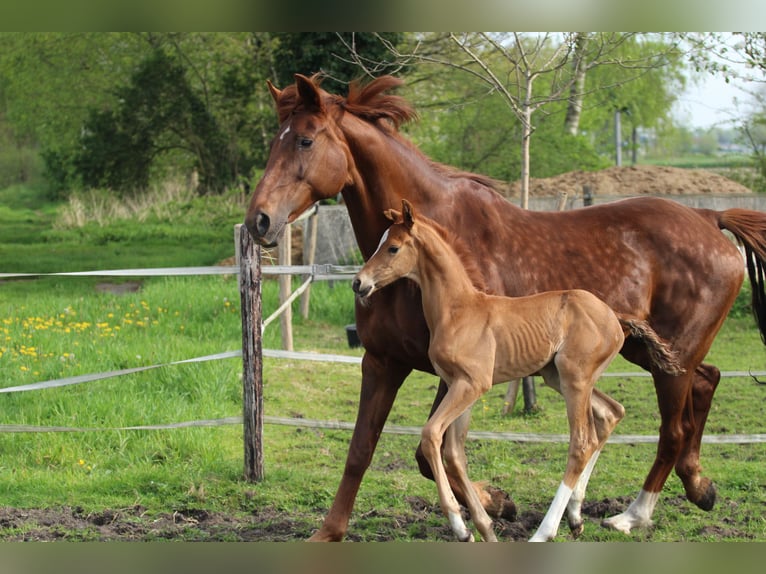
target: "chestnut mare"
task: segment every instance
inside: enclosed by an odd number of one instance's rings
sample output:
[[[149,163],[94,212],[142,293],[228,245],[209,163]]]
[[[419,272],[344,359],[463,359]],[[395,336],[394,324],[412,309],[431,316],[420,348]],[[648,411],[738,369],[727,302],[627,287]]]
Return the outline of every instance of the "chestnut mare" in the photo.
[[[624,512],[605,521],[605,525],[625,532],[650,524],[660,491],[674,467],[689,500],[704,510],[712,509],[716,490],[711,480],[700,475],[699,453],[702,434],[720,374],[717,368],[702,362],[742,285],[744,269],[741,253],[719,230],[727,229],[744,244],[753,291],[753,307],[762,335],[766,338],[766,296],[762,272],[766,257],[766,214],[740,209],[717,211],[688,208],[670,200],[651,197],[634,198],[562,212],[537,212],[520,209],[500,195],[489,178],[458,171],[430,160],[397,131],[399,126],[417,115],[403,98],[386,92],[402,82],[387,75],[364,85],[352,84],[346,98],[323,91],[315,79],[296,74],[295,84],[280,90],[269,83],[280,123],[265,170],[251,198],[244,222],[255,240],[264,245],[275,245],[285,226],[316,202],[342,193],[362,256],[369,260],[389,223],[383,210],[399,207],[404,197],[421,213],[453,231],[472,247],[473,264],[490,293],[518,296],[543,291],[579,288],[593,292],[619,314],[644,320],[674,348],[685,374],[673,376],[652,368],[646,345],[630,336],[620,351],[626,359],[652,372],[661,418],[656,458],[636,498]],[[339,488],[322,526],[311,540],[341,540],[346,532],[356,495],[400,386],[413,369],[435,373],[428,356],[429,335],[417,289],[402,280],[375,294],[376,305],[356,307],[356,326],[365,349],[358,414]],[[475,484],[484,506],[491,515],[516,512],[512,502]],[[430,467],[419,449],[416,455],[421,473],[432,479]],[[437,407],[447,388],[441,381],[433,409]],[[464,501],[466,496],[453,481],[455,496]]]
[[[627,333],[645,333],[658,358],[654,365],[671,374],[682,373],[671,353],[644,322],[618,318],[608,305],[586,290],[551,291],[520,297],[505,297],[485,293],[475,286],[461,261],[466,249],[458,251],[451,244],[460,245],[442,227],[425,217],[417,216],[408,200],[402,200],[402,213],[390,209],[384,214],[395,223],[383,234],[379,248],[356,275],[352,287],[364,305],[376,291],[406,276],[420,286],[424,316],[430,331],[429,359],[449,390],[422,430],[423,451],[434,474],[441,506],[459,541],[473,541],[473,536],[466,526],[444,469],[450,466],[466,497],[471,516],[484,541],[497,541],[491,521],[467,477],[465,450],[469,408],[496,383],[540,373],[546,383],[564,397],[570,434],[566,471],[549,509],[531,541],[546,541],[555,538],[564,510],[568,510],[570,528],[578,535],[582,530],[581,505],[589,477],[600,452],[617,423],[624,417],[624,408],[604,394],[591,395],[596,381],[620,350]],[[442,435],[444,439],[444,463],[442,459]]]

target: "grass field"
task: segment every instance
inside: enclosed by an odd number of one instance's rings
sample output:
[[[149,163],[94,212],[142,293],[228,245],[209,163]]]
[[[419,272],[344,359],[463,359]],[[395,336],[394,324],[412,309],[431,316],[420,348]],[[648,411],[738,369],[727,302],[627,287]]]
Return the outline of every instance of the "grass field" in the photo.
[[[156,430],[116,430],[122,427],[233,417],[241,414],[241,364],[237,359],[169,366],[93,383],[1,395],[0,425],[60,426],[99,429],[86,432],[0,432],[0,507],[6,509],[73,509],[68,515],[92,517],[83,530],[50,524],[60,540],[103,539],[105,515],[126,529],[128,539],[301,540],[317,528],[332,501],[343,467],[351,432],[268,424],[265,429],[265,479],[256,485],[243,481],[242,425]],[[0,282],[0,386],[8,387],[82,374],[160,364],[241,348],[238,286],[235,276],[141,279],[141,290],[120,295],[96,290],[98,279],[65,277]],[[26,272],[213,264],[233,253],[232,226],[242,218],[241,208],[227,199],[176,205],[176,214],[66,228],[55,225],[62,206],[37,207],[33,191],[0,192],[0,272]],[[719,503],[707,514],[685,501],[679,479],[672,475],[663,492],[653,528],[627,536],[601,529],[595,516],[590,519],[582,539],[588,541],[737,541],[766,540],[766,445],[709,445],[703,447],[703,467],[718,485]],[[420,477],[414,459],[417,436],[383,435],[358,497],[350,529],[351,540],[452,540],[439,511],[434,484]],[[264,411],[269,416],[354,422],[360,381],[358,366],[266,359],[264,367]],[[522,513],[544,513],[564,470],[565,444],[520,444],[478,439],[468,443],[470,474],[511,492]],[[296,349],[362,355],[347,348],[343,326],[353,321],[353,296],[346,281],[313,286],[311,318],[295,320]],[[587,502],[626,505],[636,493],[654,457],[654,445],[614,445],[605,448],[591,482]],[[721,381],[707,427],[709,435],[763,433],[766,388],[746,376]],[[474,409],[472,430],[566,434],[563,402],[554,392],[538,386],[538,410],[530,415],[501,416],[505,388],[495,388]],[[746,293],[718,338],[708,359],[724,370],[763,370],[766,354],[746,309]],[[624,404],[628,413],[616,433],[655,435],[660,421],[650,379],[604,378],[599,386]],[[434,377],[416,372],[403,386],[388,422],[398,425],[421,425],[426,418],[437,383]],[[8,540],[39,537],[43,520],[0,519],[0,538]],[[264,282],[264,312],[277,307],[276,282]],[[279,348],[279,330],[274,324],[265,333],[264,347]],[[203,516],[218,516],[218,530],[203,529]],[[634,372],[635,368],[618,358],[609,370]],[[174,516],[166,531],[148,526]],[[514,539],[505,529],[499,538]]]

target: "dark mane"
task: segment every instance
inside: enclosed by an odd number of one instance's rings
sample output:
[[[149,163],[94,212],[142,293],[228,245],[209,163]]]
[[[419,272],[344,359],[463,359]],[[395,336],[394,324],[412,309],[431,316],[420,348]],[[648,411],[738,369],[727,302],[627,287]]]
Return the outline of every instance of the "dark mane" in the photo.
[[[466,242],[460,237],[433,220],[421,216],[421,219],[426,219],[428,223],[437,233],[453,250],[461,261],[475,288],[482,292],[489,292],[483,275],[472,251]]]

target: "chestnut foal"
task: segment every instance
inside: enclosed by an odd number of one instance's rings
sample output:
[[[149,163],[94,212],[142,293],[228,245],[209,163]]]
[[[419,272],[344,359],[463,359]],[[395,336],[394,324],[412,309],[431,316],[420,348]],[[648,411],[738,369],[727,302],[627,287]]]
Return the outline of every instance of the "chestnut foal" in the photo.
[[[543,520],[530,541],[546,541],[554,538],[565,509],[575,536],[582,531],[580,508],[591,471],[606,440],[625,412],[620,404],[592,387],[621,348],[627,332],[645,339],[659,368],[675,375],[681,371],[672,353],[644,321],[621,319],[601,300],[586,290],[553,291],[515,298],[486,294],[474,286],[455,248],[449,242],[446,230],[428,218],[416,215],[410,203],[403,199],[402,212],[387,210],[384,215],[394,223],[383,235],[378,248],[353,280],[353,289],[364,303],[375,291],[405,276],[420,285],[424,315],[431,335],[428,354],[434,368],[448,385],[447,394],[422,430],[422,447],[435,477],[441,506],[458,540],[471,541],[474,537],[462,519],[459,506],[448,481],[445,463],[466,494],[471,517],[484,541],[496,541],[491,521],[467,476],[464,442],[472,404],[495,384],[539,372],[546,383],[564,396],[570,433],[568,458],[564,477]],[[442,436],[444,440],[444,462],[442,458]]]

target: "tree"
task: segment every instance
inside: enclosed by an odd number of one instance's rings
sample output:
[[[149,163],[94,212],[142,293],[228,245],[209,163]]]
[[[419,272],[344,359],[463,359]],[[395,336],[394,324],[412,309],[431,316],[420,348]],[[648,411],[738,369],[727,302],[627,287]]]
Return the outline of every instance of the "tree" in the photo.
[[[395,46],[400,42],[403,35],[399,33],[362,33],[306,32],[304,33],[279,33],[272,35],[276,41],[274,52],[276,84],[282,86],[293,83],[295,73],[309,75],[321,72],[327,79],[328,87],[331,91],[339,89],[352,80],[357,79],[363,72],[368,75],[377,75],[385,73],[397,67],[386,46]]]
[[[609,33],[580,33],[559,34],[483,33],[453,33],[437,35],[417,35],[412,46],[407,50],[389,46],[397,61],[404,65],[436,64],[467,73],[492,93],[499,94],[521,126],[520,144],[521,184],[521,206],[527,208],[528,202],[530,167],[530,142],[536,126],[533,120],[540,112],[544,113],[553,105],[568,101],[574,109],[570,116],[569,131],[575,128],[574,117],[580,96],[589,93],[580,94],[577,86],[582,84],[584,74],[598,66],[626,66],[626,61],[619,52],[620,46],[637,35]],[[664,60],[653,55],[641,64],[647,67],[664,65]]]
[[[123,189],[129,184],[116,174],[126,175],[132,156],[135,161],[130,182],[144,188],[147,174],[153,178],[164,177],[169,171],[186,172],[199,170],[202,192],[217,191],[249,175],[255,165],[264,164],[274,123],[273,105],[267,91],[261,88],[271,68],[273,42],[267,34],[235,33],[108,33],[85,34],[31,33],[27,34],[0,34],[0,78],[6,98],[5,117],[16,133],[25,135],[39,147],[55,192],[66,193],[79,179],[92,185],[96,181]],[[169,101],[180,106],[177,110],[169,109]],[[165,56],[165,65],[158,58],[159,52]],[[83,144],[92,156],[86,157]]]

